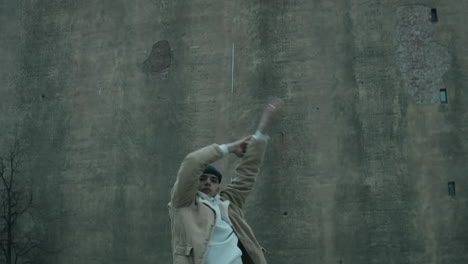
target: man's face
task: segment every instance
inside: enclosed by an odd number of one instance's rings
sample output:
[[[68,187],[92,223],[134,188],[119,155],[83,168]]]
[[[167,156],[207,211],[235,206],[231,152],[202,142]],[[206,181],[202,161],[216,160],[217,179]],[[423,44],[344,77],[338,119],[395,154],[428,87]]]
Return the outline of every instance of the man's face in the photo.
[[[219,181],[217,176],[212,174],[207,173],[200,175],[199,186],[198,190],[206,194],[211,197],[214,197],[220,190]]]

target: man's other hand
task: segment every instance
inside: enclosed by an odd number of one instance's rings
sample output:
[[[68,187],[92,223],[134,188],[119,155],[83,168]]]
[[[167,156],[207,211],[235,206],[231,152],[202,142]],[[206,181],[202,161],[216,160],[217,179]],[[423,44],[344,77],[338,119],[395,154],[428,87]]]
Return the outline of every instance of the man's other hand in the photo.
[[[251,138],[252,137],[251,135],[244,138],[234,142],[227,144],[226,143],[229,153],[234,153],[237,157],[242,158],[246,152],[247,150],[248,142]]]
[[[283,100],[278,98],[271,98],[267,103],[264,108],[264,110],[260,121],[257,130],[261,132],[263,134],[267,134],[268,132],[269,127],[271,127],[278,119],[279,114],[281,111],[283,104]]]

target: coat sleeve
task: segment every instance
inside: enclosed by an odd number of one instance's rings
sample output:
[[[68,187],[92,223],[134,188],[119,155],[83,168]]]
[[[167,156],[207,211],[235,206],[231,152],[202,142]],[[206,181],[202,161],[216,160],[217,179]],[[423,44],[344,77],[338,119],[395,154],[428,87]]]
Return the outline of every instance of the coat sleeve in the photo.
[[[213,144],[188,154],[182,162],[178,172],[176,181],[171,191],[171,206],[175,208],[187,207],[192,203],[198,190],[199,178],[206,167],[208,165],[223,157],[223,153],[217,144]]]
[[[226,199],[240,208],[242,208],[248,195],[249,195],[252,190],[256,180],[256,176],[259,174],[259,170],[262,162],[267,143],[267,142],[263,140],[259,140],[254,138],[249,143],[246,154],[242,159],[240,163],[236,168],[236,176],[228,186],[221,192],[221,196]]]

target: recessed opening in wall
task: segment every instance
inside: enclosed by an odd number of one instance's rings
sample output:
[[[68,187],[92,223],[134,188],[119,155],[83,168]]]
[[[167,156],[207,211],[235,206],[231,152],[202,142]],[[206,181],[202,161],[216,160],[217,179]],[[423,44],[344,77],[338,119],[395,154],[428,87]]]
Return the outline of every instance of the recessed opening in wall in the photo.
[[[447,102],[447,93],[446,89],[440,89],[440,103],[446,104]]]
[[[455,182],[453,181],[449,182],[448,183],[448,192],[449,196],[454,197],[455,197]]]
[[[438,21],[437,10],[436,8],[431,8],[431,22],[436,22]]]

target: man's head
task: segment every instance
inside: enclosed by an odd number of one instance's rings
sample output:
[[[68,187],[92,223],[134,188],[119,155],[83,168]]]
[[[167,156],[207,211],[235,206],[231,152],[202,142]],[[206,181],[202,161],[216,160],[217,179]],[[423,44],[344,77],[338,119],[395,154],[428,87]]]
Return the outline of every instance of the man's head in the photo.
[[[220,184],[222,177],[221,173],[214,167],[210,165],[203,171],[203,173],[200,177],[198,190],[206,194],[211,197],[215,196],[219,193],[220,189]]]

